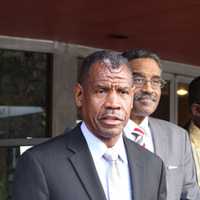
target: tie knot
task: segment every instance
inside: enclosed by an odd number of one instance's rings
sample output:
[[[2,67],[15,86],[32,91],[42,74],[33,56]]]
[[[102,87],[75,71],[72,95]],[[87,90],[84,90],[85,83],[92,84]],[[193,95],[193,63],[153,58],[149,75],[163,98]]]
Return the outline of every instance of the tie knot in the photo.
[[[108,149],[104,154],[103,156],[106,160],[110,162],[117,161],[118,157],[118,153],[112,149]]]

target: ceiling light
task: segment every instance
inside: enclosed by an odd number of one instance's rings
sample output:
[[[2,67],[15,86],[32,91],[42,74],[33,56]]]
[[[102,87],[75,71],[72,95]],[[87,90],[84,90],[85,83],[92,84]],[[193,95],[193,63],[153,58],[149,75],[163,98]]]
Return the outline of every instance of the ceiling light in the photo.
[[[188,94],[188,91],[186,89],[180,88],[182,89],[178,89],[177,92],[178,95],[183,96]]]

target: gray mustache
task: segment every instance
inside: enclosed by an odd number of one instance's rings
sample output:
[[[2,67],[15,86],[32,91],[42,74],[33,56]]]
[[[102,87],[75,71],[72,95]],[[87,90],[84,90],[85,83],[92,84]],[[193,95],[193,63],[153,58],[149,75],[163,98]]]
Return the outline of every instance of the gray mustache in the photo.
[[[108,109],[106,110],[102,113],[101,118],[110,117],[116,118],[120,120],[123,120],[124,118],[124,114],[122,114],[122,113],[117,111],[113,109]]]
[[[148,99],[155,102],[157,100],[155,96],[151,94],[147,93],[141,93],[139,94],[135,94],[134,96],[134,100],[137,101],[144,99],[142,98]]]

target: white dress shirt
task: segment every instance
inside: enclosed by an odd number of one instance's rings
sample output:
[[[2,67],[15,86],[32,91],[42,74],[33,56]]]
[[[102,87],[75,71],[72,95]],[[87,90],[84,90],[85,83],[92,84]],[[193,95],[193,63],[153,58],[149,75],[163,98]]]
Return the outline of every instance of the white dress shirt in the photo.
[[[106,173],[109,167],[109,163],[103,158],[103,156],[107,150],[107,146],[89,130],[84,122],[81,125],[81,130],[85,138],[92,156],[95,165],[99,178],[104,190],[105,194],[108,200],[108,194],[107,187],[108,189],[106,178]],[[128,162],[125,148],[123,140],[121,135],[118,141],[112,148],[119,153],[119,161],[120,161],[118,166],[120,171],[120,174],[122,178],[121,181],[121,185],[122,183],[123,187],[120,193],[121,193],[118,199],[121,200],[121,199],[126,200],[132,200],[131,191],[130,177],[129,173]]]
[[[125,136],[132,140],[133,140],[131,136],[130,135],[132,131],[133,133],[134,128],[139,127],[137,128],[141,128],[144,132],[144,138],[145,148],[152,152],[154,152],[154,148],[152,136],[151,131],[148,124],[149,124],[148,121],[148,117],[144,117],[146,118],[141,122],[139,126],[136,123],[130,119],[128,121],[124,129],[124,132]]]

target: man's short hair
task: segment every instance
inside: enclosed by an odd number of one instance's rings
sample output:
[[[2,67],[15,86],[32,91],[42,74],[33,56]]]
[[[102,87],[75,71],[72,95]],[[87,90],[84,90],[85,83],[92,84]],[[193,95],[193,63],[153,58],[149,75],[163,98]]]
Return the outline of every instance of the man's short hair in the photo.
[[[124,57],[130,61],[134,59],[145,58],[150,58],[154,60],[158,65],[161,69],[161,64],[159,56],[155,53],[149,50],[143,49],[131,49],[129,50],[128,50],[122,53],[123,58]]]
[[[190,106],[194,103],[200,103],[200,76],[195,78],[194,78],[189,85],[189,106],[192,107]]]
[[[92,65],[98,62],[102,62],[105,66],[109,66],[110,71],[111,70],[115,70],[119,69],[121,65],[125,64],[130,68],[128,64],[128,60],[122,56],[118,53],[111,51],[101,50],[103,51],[97,51],[87,56],[83,61],[79,71],[78,77],[78,81],[81,85],[87,78],[87,76],[90,69]],[[131,73],[131,68],[130,71]]]

